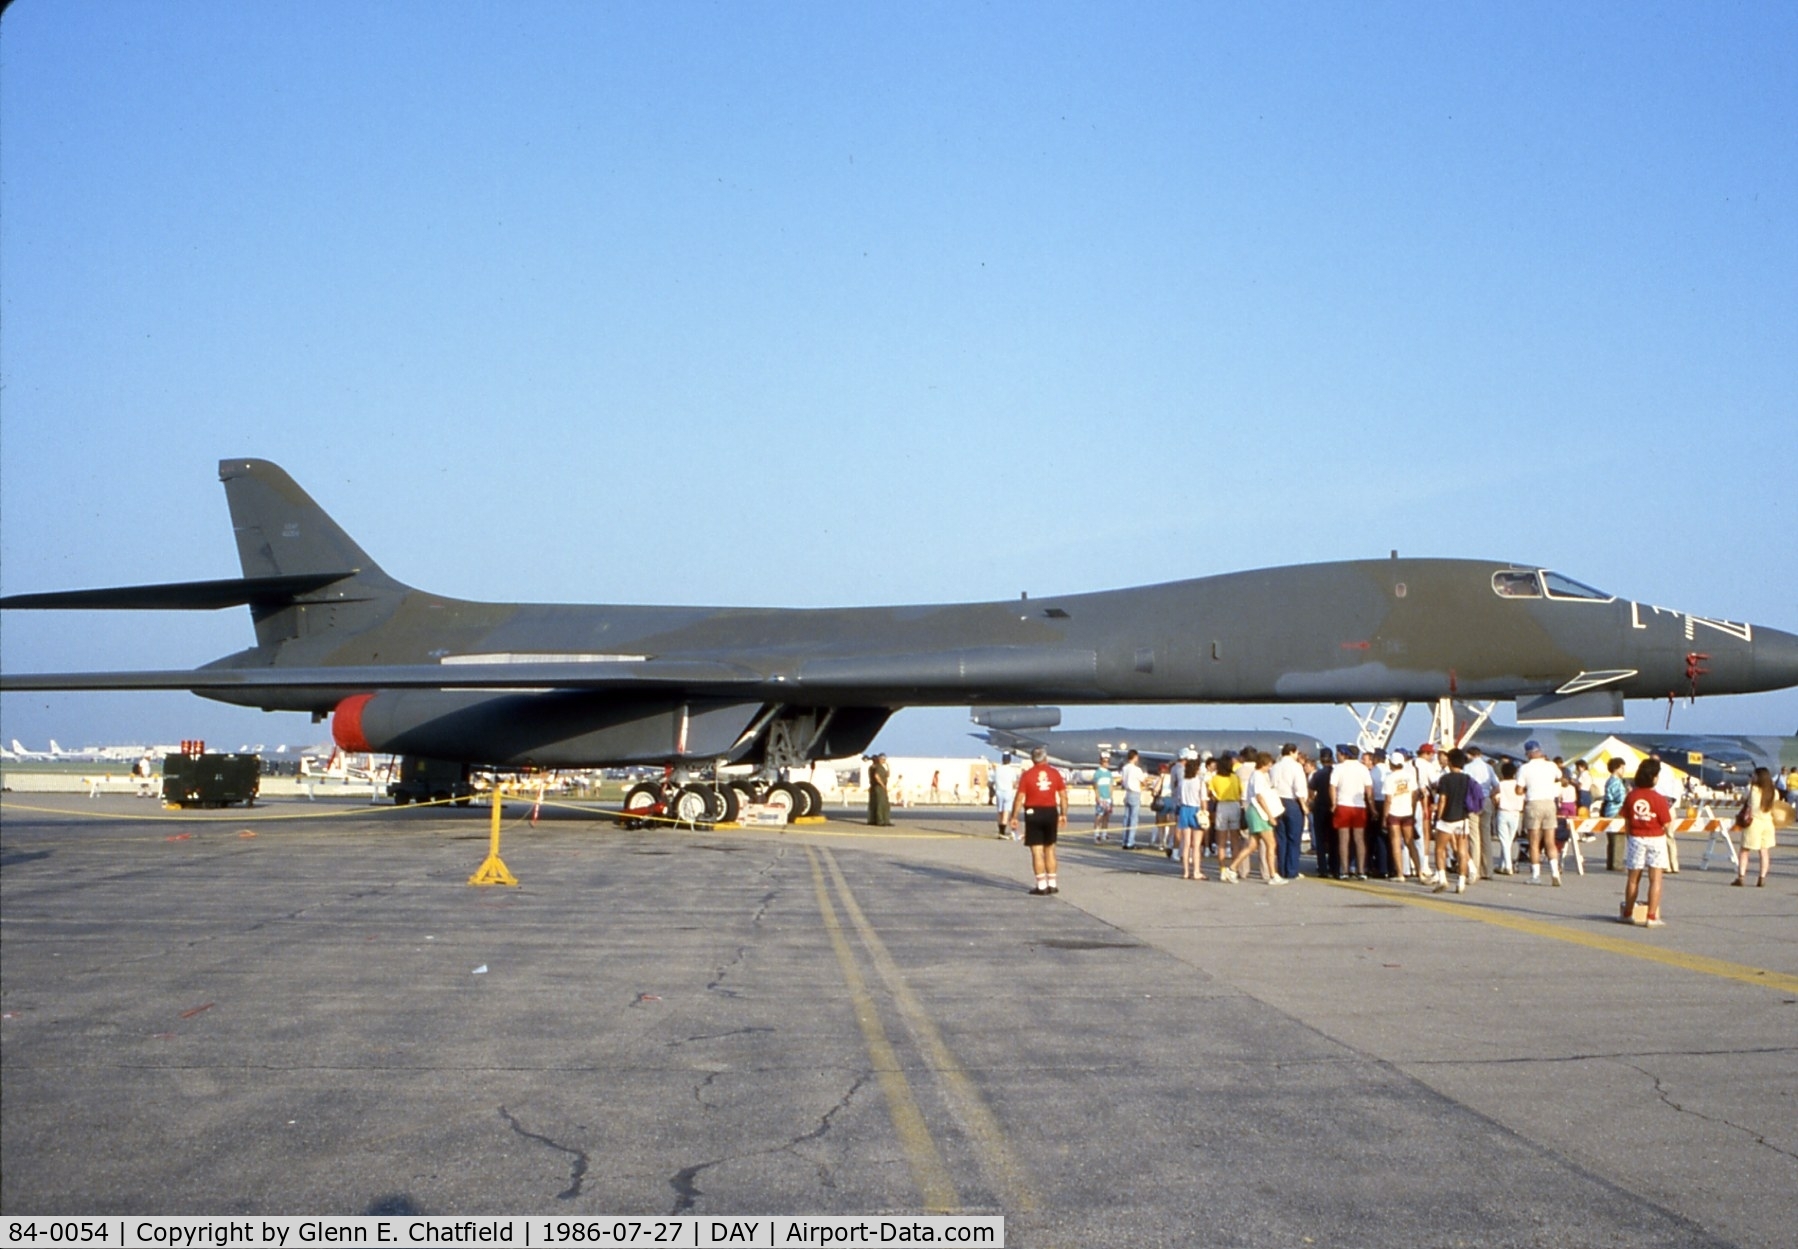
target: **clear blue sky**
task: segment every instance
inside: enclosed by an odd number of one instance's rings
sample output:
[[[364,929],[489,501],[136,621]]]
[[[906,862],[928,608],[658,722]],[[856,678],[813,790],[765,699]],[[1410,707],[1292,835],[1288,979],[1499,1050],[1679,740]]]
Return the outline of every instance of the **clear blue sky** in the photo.
[[[247,454],[280,461],[397,577],[439,592],[480,598],[790,605],[966,600],[1103,588],[1266,565],[1385,554],[1482,556],[1545,564],[1626,597],[1798,631],[1793,403],[1798,393],[1798,5],[1763,4],[343,3],[17,1],[0,20],[0,586],[18,592],[237,574],[216,459]],[[19,671],[191,665],[248,644],[246,611],[196,615],[6,613],[0,663]],[[318,729],[177,694],[7,697],[0,732],[28,742],[316,740]],[[1334,737],[1349,721],[1335,708],[1070,709],[1068,724],[1297,725]],[[1798,731],[1798,692],[1682,707],[1676,728]],[[880,741],[896,753],[964,750],[965,710],[903,712]]]

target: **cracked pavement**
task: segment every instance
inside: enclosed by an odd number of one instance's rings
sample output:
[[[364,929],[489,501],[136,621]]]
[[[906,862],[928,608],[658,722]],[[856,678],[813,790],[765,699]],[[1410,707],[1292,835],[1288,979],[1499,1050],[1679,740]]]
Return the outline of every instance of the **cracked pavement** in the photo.
[[[244,812],[167,842],[178,826],[125,823],[129,802],[77,801],[63,817],[4,811],[0,972],[0,1204],[7,1213],[854,1214],[920,1210],[915,1142],[898,1129],[820,912],[809,854],[826,854],[841,872],[834,897],[872,1006],[961,1210],[1005,1213],[1011,1245],[1272,1244],[1785,1245],[1798,1218],[1798,995],[1410,906],[1401,891],[1368,894],[1309,880],[1287,890],[1181,882],[1162,857],[1068,841],[1059,899],[1026,898],[1023,850],[992,838],[988,820],[907,811],[893,837],[845,825],[801,832],[622,833],[577,816],[507,833],[503,851],[520,889],[472,889],[463,883],[485,848],[483,812],[260,825]],[[1729,894],[1724,874],[1685,872],[1668,883],[1669,928],[1641,941],[1794,974],[1794,882],[1779,859],[1769,889]],[[1578,933],[1614,908],[1618,878],[1599,873],[1557,891],[1483,884],[1468,901]],[[845,893],[879,942],[849,924]]]

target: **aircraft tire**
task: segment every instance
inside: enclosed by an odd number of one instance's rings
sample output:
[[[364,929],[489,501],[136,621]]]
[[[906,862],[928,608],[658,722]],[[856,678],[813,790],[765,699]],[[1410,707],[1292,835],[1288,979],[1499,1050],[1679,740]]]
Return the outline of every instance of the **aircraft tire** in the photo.
[[[712,803],[710,819],[715,823],[735,823],[740,812],[740,796],[734,787],[727,785],[721,785],[709,789]]]
[[[661,803],[660,786],[649,783],[639,783],[627,791],[623,803],[626,819],[622,822],[628,828],[641,828],[647,823],[646,817],[654,813]]]
[[[731,781],[728,787],[737,793],[739,814],[742,806],[759,801],[755,787],[745,782],[739,781]]]
[[[711,823],[714,799],[708,786],[690,784],[682,787],[673,798],[668,814],[675,822],[697,826]]]
[[[794,786],[786,782],[777,782],[769,788],[763,800],[767,806],[785,812],[785,822],[789,823],[801,814],[803,800]]]
[[[821,790],[814,784],[810,782],[799,782],[794,785],[807,800],[807,809],[804,814],[808,816],[819,816],[823,814],[824,800]]]

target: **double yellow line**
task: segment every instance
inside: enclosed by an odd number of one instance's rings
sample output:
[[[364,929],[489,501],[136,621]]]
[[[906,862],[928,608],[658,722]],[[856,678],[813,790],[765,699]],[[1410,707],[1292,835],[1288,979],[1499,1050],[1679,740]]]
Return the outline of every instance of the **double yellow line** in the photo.
[[[904,1068],[880,1018],[879,1010],[851,943],[837,915],[831,889],[855,931],[866,956],[974,1150],[986,1182],[1006,1213],[1029,1213],[1038,1207],[1030,1181],[1008,1146],[1004,1132],[968,1074],[951,1051],[856,900],[830,848],[806,846],[820,912],[844,976],[869,1056],[914,1180],[928,1212],[945,1213],[962,1210],[960,1197],[940,1150],[919,1107]]]

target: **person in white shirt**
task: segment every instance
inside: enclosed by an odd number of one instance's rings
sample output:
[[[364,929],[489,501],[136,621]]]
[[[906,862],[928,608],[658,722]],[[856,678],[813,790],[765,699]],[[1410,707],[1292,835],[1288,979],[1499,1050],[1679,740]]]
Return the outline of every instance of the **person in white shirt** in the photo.
[[[1285,879],[1294,879],[1299,875],[1307,793],[1307,779],[1303,765],[1299,761],[1297,744],[1288,742],[1282,745],[1280,758],[1272,766],[1268,776],[1281,806],[1281,815],[1276,830],[1276,871]]]
[[[1368,811],[1366,833],[1372,865],[1371,874],[1376,878],[1390,878],[1403,874],[1403,859],[1395,869],[1390,862],[1389,847],[1384,824],[1385,794],[1385,781],[1389,771],[1386,765],[1386,752],[1382,750],[1361,752],[1359,759],[1368,770],[1372,785],[1372,802]]]
[[[1353,875],[1357,879],[1366,879],[1368,871],[1366,831],[1368,810],[1373,800],[1373,778],[1368,768],[1361,761],[1353,746],[1344,744],[1340,748],[1331,775],[1333,822],[1339,833],[1339,861],[1346,872],[1351,856],[1358,869]]]
[[[1289,882],[1279,874],[1275,862],[1274,830],[1282,809],[1268,773],[1272,760],[1265,752],[1258,755],[1245,752],[1238,771],[1242,774],[1244,826],[1249,835],[1223,878],[1232,883],[1241,879],[1251,853],[1257,853],[1263,876],[1268,885],[1275,887]]]
[[[1484,801],[1481,811],[1473,819],[1477,825],[1469,839],[1470,853],[1474,859],[1473,868],[1478,871],[1482,879],[1489,879],[1492,874],[1487,857],[1487,843],[1495,828],[1496,802],[1498,783],[1497,773],[1478,747],[1470,746],[1464,750],[1469,760],[1464,772],[1480,786]]]
[[[1517,780],[1524,794],[1523,829],[1529,840],[1532,883],[1540,883],[1541,864],[1546,857],[1551,869],[1552,884],[1558,887],[1562,883],[1555,839],[1558,797],[1561,780],[1560,770],[1546,757],[1538,741],[1531,739],[1525,743],[1526,761],[1519,771]]]
[[[1015,791],[1022,769],[1012,762],[1012,756],[1008,753],[1003,755],[1001,761],[994,771],[994,793],[998,817],[998,836],[1004,838],[1012,836],[1008,826]]]
[[[1411,852],[1416,878],[1422,883],[1432,883],[1434,873],[1426,873],[1423,850],[1417,831],[1417,822],[1422,804],[1422,786],[1418,772],[1402,751],[1394,750],[1389,753],[1384,778],[1384,818],[1393,877],[1409,875],[1405,867],[1406,850]]]
[[[1124,766],[1119,775],[1124,795],[1125,821],[1123,847],[1128,850],[1135,848],[1147,772],[1141,767],[1139,752],[1129,749]]]
[[[1667,801],[1677,820],[1682,803],[1686,802],[1688,781],[1657,752],[1654,756],[1661,764],[1658,778],[1654,787]],[[1676,837],[1671,826],[1666,835],[1666,846],[1668,862],[1667,872],[1676,874],[1680,871]]]
[[[1427,851],[1431,844],[1437,804],[1437,786],[1446,770],[1433,743],[1425,742],[1419,747],[1413,763],[1418,773],[1421,789],[1416,813],[1417,825],[1423,845]],[[1420,881],[1426,875],[1433,875],[1433,868],[1420,873]]]
[[[1518,767],[1514,761],[1506,760],[1501,768],[1497,796],[1494,805],[1496,809],[1495,827],[1503,865],[1495,869],[1499,874],[1514,875],[1513,848],[1521,828],[1524,806],[1524,793],[1522,785],[1517,781]]]
[[[1179,851],[1183,879],[1206,880],[1202,870],[1203,846],[1201,831],[1205,823],[1206,796],[1205,775],[1196,750],[1182,751],[1181,776],[1178,786],[1178,808],[1177,812]]]

